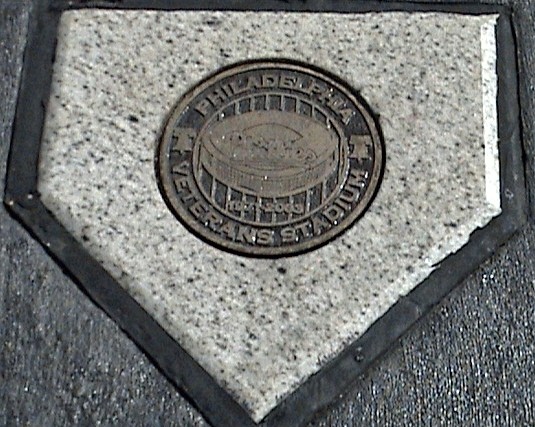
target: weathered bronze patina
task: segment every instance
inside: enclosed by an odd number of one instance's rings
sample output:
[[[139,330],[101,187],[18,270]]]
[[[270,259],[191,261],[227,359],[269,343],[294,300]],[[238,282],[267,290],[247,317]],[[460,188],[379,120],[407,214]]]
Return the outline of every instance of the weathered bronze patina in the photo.
[[[347,229],[367,208],[377,188],[380,179],[383,157],[383,149],[376,121],[361,99],[345,84],[316,69],[290,62],[251,62],[228,68],[214,75],[191,90],[180,100],[167,124],[158,151],[157,172],[162,192],[170,207],[186,227],[217,246],[247,255],[280,256],[297,253],[317,247]]]

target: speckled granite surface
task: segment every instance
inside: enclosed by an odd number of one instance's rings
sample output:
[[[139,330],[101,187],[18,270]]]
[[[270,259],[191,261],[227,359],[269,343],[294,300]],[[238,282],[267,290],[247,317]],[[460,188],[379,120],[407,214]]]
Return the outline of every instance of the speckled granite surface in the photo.
[[[493,100],[492,17],[470,17],[427,14],[311,15],[216,13],[97,12],[87,11],[64,15],[43,152],[40,190],[46,204],[130,292],[151,312],[169,332],[248,408],[255,420],[263,417],[280,399],[370,325],[399,297],[428,275],[435,263],[468,240],[469,233],[499,212]],[[308,61],[340,75],[360,90],[381,118],[387,152],[385,179],[370,212],[350,232],[326,247],[303,256],[273,261],[245,259],[213,249],[185,231],[163,204],[155,182],[153,160],[156,141],[169,109],[187,87],[218,67],[241,59],[280,55]],[[491,72],[483,73],[482,62]],[[252,33],[263,35],[254,41]]]

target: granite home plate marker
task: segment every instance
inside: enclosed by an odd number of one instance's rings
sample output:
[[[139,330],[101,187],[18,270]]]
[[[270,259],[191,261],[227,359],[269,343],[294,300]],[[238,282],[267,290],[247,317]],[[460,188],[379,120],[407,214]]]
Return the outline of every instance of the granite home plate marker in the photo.
[[[53,9],[37,12],[26,54],[9,167],[6,204],[87,293],[139,345],[214,427],[300,427],[338,398],[409,329],[522,225],[524,195],[513,32],[507,7],[379,2],[264,1],[261,12],[255,2],[236,1],[217,11],[209,1],[106,2],[105,9],[82,2],[55,0]],[[204,10],[183,10],[194,4]]]
[[[350,226],[368,206],[378,186],[384,157],[378,126],[369,110],[347,85],[316,69],[292,62],[257,62],[234,65],[212,76],[188,92],[177,105],[166,127],[158,153],[157,171],[163,194],[175,213],[188,227],[215,244],[244,254],[255,255],[288,255],[321,245]]]

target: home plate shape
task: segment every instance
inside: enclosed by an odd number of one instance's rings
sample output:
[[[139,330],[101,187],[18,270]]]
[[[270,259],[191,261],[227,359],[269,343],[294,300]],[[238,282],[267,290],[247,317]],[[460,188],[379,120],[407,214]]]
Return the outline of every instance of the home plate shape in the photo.
[[[36,26],[27,52],[17,120],[14,137],[5,202],[88,293],[145,350],[175,384],[189,396],[213,425],[300,425],[335,398],[372,362],[509,236],[524,219],[514,46],[507,8],[487,6],[398,6],[392,10],[371,10],[372,6],[345,5],[343,10],[322,10],[322,2],[310,3],[310,12],[297,12],[276,2],[262,12],[244,4],[231,10],[180,10],[179,2],[156,2],[155,10],[144,10],[132,4],[132,10],[76,9],[68,2],[56,2],[53,11],[43,10],[39,18],[50,25]],[[324,245],[310,245],[294,252],[247,254],[247,249],[226,248],[210,236],[201,238],[176,217],[161,192],[157,158],[165,126],[182,96],[208,77],[226,67],[275,59],[283,64],[302,64],[336,77],[366,101],[384,151],[382,181],[367,211]],[[258,109],[247,106],[251,127],[231,118],[211,125],[210,136],[194,156],[208,171],[228,171],[228,148],[220,140],[238,125],[255,137],[259,148],[245,157],[247,164],[229,163],[237,171],[225,179],[242,192],[238,201],[227,188],[228,200],[218,208],[221,212],[233,201],[235,220],[244,220],[248,189],[277,202],[277,188],[287,188],[286,202],[297,199],[303,183],[286,181],[270,169],[277,183],[264,182],[261,176],[245,176],[243,170],[272,165],[278,154],[269,151],[267,160],[258,160],[267,135],[277,134],[279,140],[307,132],[332,138],[313,165],[324,182],[331,176],[325,165],[343,164],[349,153],[330,149],[341,133],[313,128],[318,121],[289,121],[276,111],[271,117],[280,127],[269,129]],[[297,212],[249,219],[269,225],[296,219]],[[316,185],[301,160],[287,163]],[[219,197],[210,185],[199,190],[216,205]],[[39,100],[51,86],[44,116]],[[220,148],[226,148],[227,157],[222,160]]]

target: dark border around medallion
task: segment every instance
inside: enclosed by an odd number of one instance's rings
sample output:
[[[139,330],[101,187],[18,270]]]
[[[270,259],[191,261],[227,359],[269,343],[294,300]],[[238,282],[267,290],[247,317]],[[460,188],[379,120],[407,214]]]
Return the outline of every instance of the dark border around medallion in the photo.
[[[215,427],[257,426],[243,408],[175,341],[152,318],[63,227],[41,201],[37,192],[38,164],[41,137],[49,95],[59,19],[63,10],[93,7],[100,8],[170,10],[267,10],[352,13],[397,11],[414,12],[441,12],[478,15],[496,13],[500,15],[497,27],[498,112],[500,149],[501,214],[484,227],[473,232],[468,243],[462,248],[442,261],[435,271],[409,294],[398,301],[358,339],[347,347],[343,352],[308,379],[269,413],[259,425],[267,427],[303,425],[319,411],[328,407],[386,352],[394,346],[402,335],[415,325],[454,288],[527,222],[527,215],[520,122],[516,46],[509,8],[497,5],[482,4],[391,2],[366,2],[307,0],[284,1],[258,0],[253,8],[247,0],[216,1],[202,0],[133,0],[99,1],[37,0],[31,17],[9,157],[4,203],[11,214],[17,218],[90,298],[114,320],[166,376]]]

